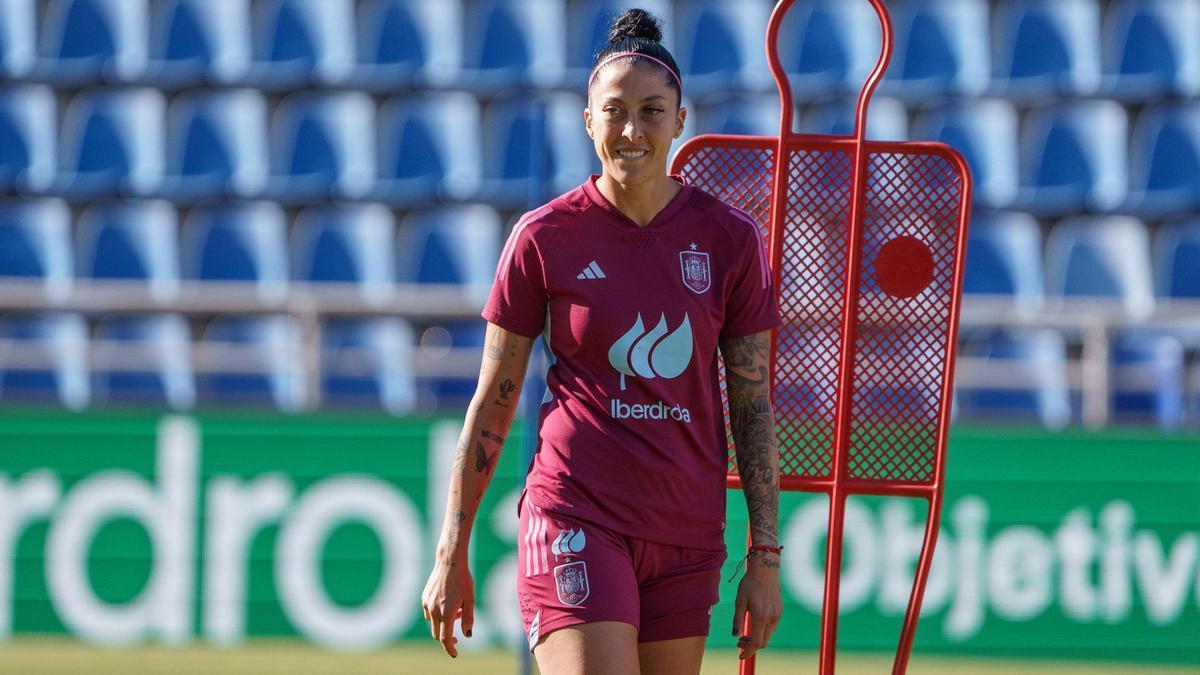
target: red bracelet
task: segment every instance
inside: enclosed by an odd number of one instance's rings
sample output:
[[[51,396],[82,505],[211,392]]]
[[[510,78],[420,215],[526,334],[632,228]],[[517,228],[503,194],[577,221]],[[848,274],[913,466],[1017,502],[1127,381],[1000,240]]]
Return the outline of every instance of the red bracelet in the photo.
[[[751,553],[755,551],[760,551],[772,553],[779,555],[782,553],[784,546],[756,545],[758,544],[748,546],[748,553]]]

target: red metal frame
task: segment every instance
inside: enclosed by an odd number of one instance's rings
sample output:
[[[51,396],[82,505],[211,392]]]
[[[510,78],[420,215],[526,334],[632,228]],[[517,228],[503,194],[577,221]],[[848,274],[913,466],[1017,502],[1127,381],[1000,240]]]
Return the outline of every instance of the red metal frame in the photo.
[[[853,136],[820,136],[793,133],[793,100],[789,81],[778,54],[778,37],[784,16],[795,0],[779,0],[770,18],[766,38],[766,55],[779,89],[781,108],[779,137],[701,135],[682,145],[672,164],[672,173],[716,171],[714,182],[737,171],[737,162],[696,167],[705,151],[773,153],[769,187],[770,211],[758,213],[759,224],[767,229],[771,267],[782,304],[786,290],[783,278],[785,240],[789,235],[789,192],[794,158],[814,153],[852,154],[851,190],[846,217],[836,401],[829,469],[781,473],[781,489],[828,494],[830,505],[819,672],[832,675],[835,663],[843,535],[846,500],[852,494],[921,498],[928,501],[927,521],[921,551],[893,667],[894,675],[906,670],[937,537],[942,507],[946,448],[968,216],[971,202],[971,177],[966,163],[958,153],[943,144],[868,141],[865,134],[870,97],[891,61],[892,26],[883,0],[870,0],[882,27],[882,47],[877,63],[859,92]],[[958,226],[945,248],[953,269],[944,276],[948,291],[939,296],[945,315],[944,342],[938,341],[938,382],[928,381],[939,397],[932,462],[915,480],[862,477],[862,466],[852,470],[852,427],[855,423],[856,363],[864,329],[861,323],[865,220],[868,209],[868,171],[871,158],[937,159],[950,169],[944,176],[954,193],[956,212],[942,229]],[[779,387],[778,373],[787,366],[788,353],[781,354],[781,328],[772,338],[773,387]],[[878,183],[893,179],[900,188],[905,187],[903,169],[891,175],[874,174]],[[728,488],[740,489],[741,483],[731,462]],[[740,673],[750,675],[755,671],[753,658],[741,662]],[[762,187],[756,195],[745,195],[763,207]],[[926,304],[915,311],[932,311]]]

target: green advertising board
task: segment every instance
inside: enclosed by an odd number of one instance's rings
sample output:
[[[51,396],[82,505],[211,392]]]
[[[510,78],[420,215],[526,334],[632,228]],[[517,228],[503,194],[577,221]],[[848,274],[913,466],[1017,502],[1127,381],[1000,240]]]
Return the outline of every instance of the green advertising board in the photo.
[[[459,428],[456,419],[37,413],[6,411],[0,419],[0,641],[16,634],[66,633],[104,645],[203,642],[230,646],[254,636],[296,635],[334,649],[368,649],[401,639],[429,639],[418,605],[441,520],[447,475]],[[972,428],[952,433],[943,524],[915,649],[928,652],[1200,662],[1200,436],[1122,431],[1096,433]],[[924,502],[891,498],[853,498],[848,508],[839,646],[845,650],[894,650],[924,525]],[[477,521],[472,552],[478,602],[475,636],[464,648],[521,642],[514,598],[520,429],[514,430]],[[784,496],[781,517],[785,618],[772,646],[812,648],[819,635],[826,500],[794,492]],[[729,494],[730,551],[744,546],[745,509],[739,494]],[[733,584],[728,583],[713,618],[715,637],[731,623]]]

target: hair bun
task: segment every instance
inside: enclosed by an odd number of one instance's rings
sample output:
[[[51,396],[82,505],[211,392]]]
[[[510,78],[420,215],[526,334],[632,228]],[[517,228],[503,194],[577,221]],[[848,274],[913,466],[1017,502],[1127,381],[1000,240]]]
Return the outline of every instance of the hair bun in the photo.
[[[638,38],[660,43],[663,37],[660,21],[643,9],[630,9],[615,18],[608,34],[609,45],[626,38]]]

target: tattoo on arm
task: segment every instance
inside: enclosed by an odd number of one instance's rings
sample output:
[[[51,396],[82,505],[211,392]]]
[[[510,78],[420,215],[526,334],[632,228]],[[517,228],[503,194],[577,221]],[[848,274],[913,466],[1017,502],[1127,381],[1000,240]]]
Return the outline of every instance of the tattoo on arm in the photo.
[[[490,440],[498,444],[503,445],[505,441],[505,437],[487,430],[481,430],[481,436],[485,439]]]
[[[500,397],[494,401],[495,405],[503,407],[509,407],[511,403],[509,397],[515,390],[516,386],[511,379],[506,378],[499,386]]]
[[[500,343],[500,331],[493,329],[491,337],[485,350],[485,355],[488,359],[496,361],[502,360],[503,352]]]
[[[778,454],[774,434],[774,421],[768,392],[769,376],[769,356],[765,340],[756,335],[726,341],[721,347],[725,364],[731,426],[734,439],[738,470],[747,502],[752,532],[756,542],[775,544],[778,537]]]
[[[489,456],[485,450],[483,443],[477,441],[475,451],[475,471],[478,473],[491,473],[494,467],[495,454]]]

